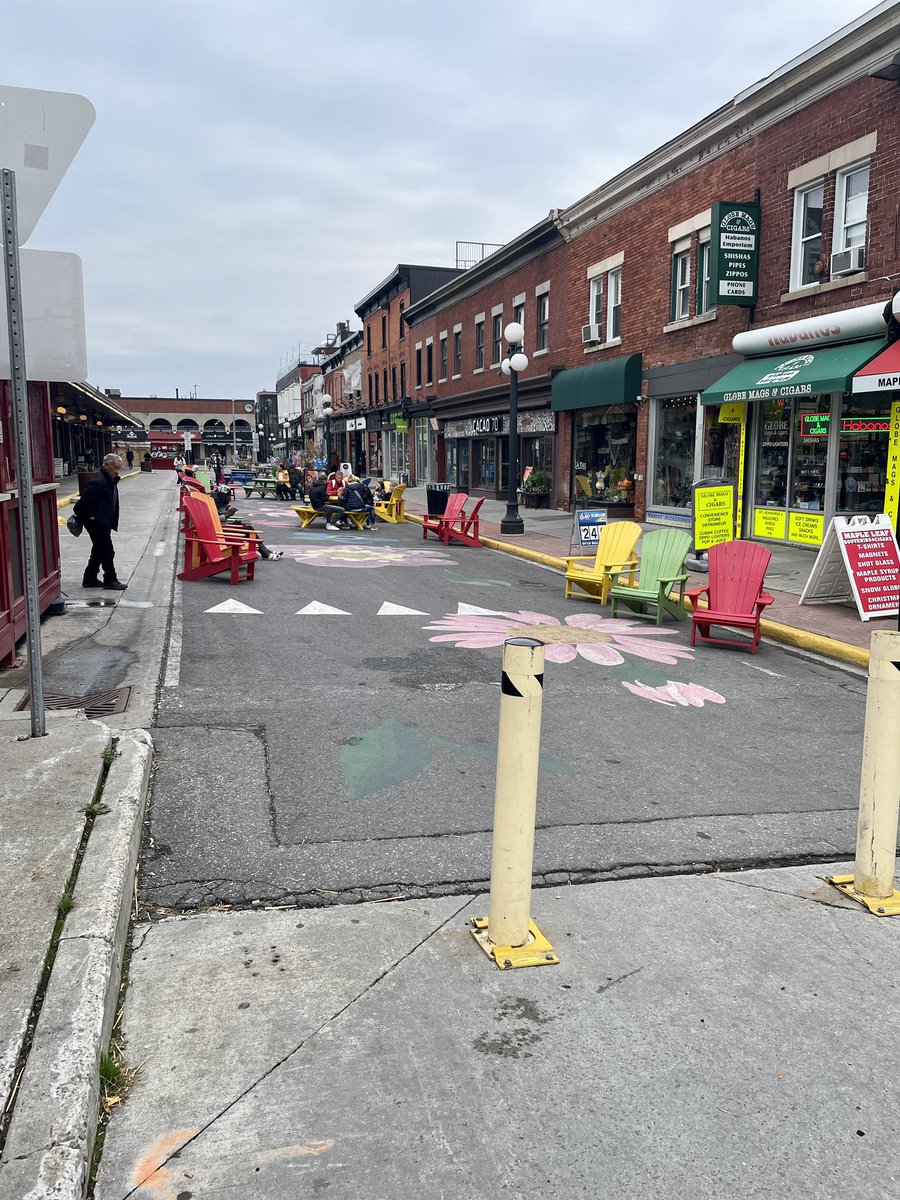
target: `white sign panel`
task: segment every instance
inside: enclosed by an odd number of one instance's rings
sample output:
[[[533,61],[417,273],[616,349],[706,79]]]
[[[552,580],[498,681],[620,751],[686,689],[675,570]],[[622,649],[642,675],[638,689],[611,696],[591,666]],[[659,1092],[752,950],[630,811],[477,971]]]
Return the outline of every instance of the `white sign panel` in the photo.
[[[94,122],[95,110],[85,97],[73,94],[0,86],[0,167],[15,171],[18,231],[20,246],[27,241]]]
[[[800,598],[800,603],[837,603],[855,601],[860,617],[864,621],[877,617],[897,615],[900,589],[900,557],[890,518],[884,514],[872,516],[859,514],[849,518],[834,517],[829,525],[809,577]]]
[[[20,251],[21,286],[27,378],[38,381],[82,381],[88,378],[82,270],[81,259],[75,254],[24,249]],[[6,289],[0,285],[0,378],[9,379],[11,375],[7,329]]]

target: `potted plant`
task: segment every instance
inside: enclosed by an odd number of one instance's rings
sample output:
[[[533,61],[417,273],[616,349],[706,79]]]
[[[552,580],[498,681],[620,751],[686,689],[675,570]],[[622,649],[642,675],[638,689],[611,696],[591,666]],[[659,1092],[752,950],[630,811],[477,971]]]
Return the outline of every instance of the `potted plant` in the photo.
[[[551,482],[550,474],[543,471],[531,471],[522,482],[521,489],[525,508],[549,508]]]

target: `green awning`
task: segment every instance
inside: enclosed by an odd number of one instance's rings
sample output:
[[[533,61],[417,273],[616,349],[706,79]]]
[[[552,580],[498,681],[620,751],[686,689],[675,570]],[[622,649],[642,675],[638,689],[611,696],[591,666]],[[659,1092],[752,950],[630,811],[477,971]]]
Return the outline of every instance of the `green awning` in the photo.
[[[562,371],[555,375],[552,381],[551,410],[556,411],[587,409],[616,404],[634,403],[641,391],[642,354],[632,354],[578,368]]]
[[[747,360],[735,367],[701,394],[702,405],[761,400],[777,400],[797,396],[850,391],[853,374],[884,348],[884,339],[874,339],[847,344],[810,349],[786,349],[778,354]]]

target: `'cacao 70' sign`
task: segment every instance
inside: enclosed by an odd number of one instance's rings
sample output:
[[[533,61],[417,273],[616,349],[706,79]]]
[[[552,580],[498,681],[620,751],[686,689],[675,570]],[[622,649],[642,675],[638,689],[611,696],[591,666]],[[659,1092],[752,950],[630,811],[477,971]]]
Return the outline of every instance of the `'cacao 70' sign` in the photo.
[[[711,248],[710,279],[712,303],[751,306],[757,304],[760,242],[760,204],[718,201],[711,206]]]

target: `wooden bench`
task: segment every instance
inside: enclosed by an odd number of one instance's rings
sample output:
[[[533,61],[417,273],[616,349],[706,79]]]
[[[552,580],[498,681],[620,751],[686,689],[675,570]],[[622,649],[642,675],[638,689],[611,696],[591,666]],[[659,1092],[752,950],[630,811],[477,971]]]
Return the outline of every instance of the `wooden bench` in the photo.
[[[423,519],[422,529],[423,540],[427,540],[428,532],[434,533],[440,540],[444,541],[444,528],[446,523],[454,521],[461,515],[469,496],[464,491],[456,494],[452,494],[447,497],[445,512],[434,516],[426,515]]]
[[[270,496],[277,497],[277,483],[274,477],[258,477],[257,479],[246,482],[242,484],[247,498],[255,494],[261,497]]]
[[[407,486],[399,483],[392,490],[388,499],[384,501],[376,501],[375,507],[377,516],[387,523],[405,523],[405,512],[403,496]]]
[[[462,510],[454,520],[444,519],[441,523],[440,535],[444,544],[449,546],[451,540],[480,548],[479,531],[479,513],[485,497],[481,497],[476,501],[472,511],[468,515]]]
[[[182,499],[184,515],[183,535],[185,540],[184,569],[177,575],[178,580],[193,581],[224,573],[230,573],[230,581],[234,586],[241,582],[242,573],[248,581],[254,579],[255,563],[260,556],[255,546],[255,538],[231,534],[222,529],[212,498],[186,491]]]
[[[746,645],[738,640],[711,637],[711,625],[750,630],[752,634],[751,653],[755,655],[760,639],[760,620],[763,609],[775,600],[763,587],[765,574],[771,558],[771,551],[759,544],[741,540],[734,540],[711,546],[708,551],[709,582],[706,586],[688,591],[687,596],[692,605],[691,646],[695,645],[695,635],[699,631],[702,640],[721,645]],[[709,606],[700,610],[699,599],[705,595]]]
[[[337,514],[316,509],[308,505],[291,505],[292,510],[299,516],[302,530],[309,528],[318,517],[332,522],[337,516]],[[364,530],[369,519],[369,512],[365,510],[358,511],[344,510],[344,517],[353,523],[357,530]]]

